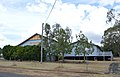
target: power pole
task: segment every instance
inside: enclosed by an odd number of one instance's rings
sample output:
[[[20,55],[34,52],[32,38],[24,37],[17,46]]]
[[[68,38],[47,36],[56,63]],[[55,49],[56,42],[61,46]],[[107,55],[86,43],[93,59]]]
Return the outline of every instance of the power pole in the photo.
[[[41,65],[43,61],[43,59],[42,61],[43,57],[43,28],[46,24],[46,21],[47,21],[49,17],[52,12],[53,9],[55,5],[57,0],[55,0],[55,1],[51,9],[49,14],[48,15],[48,16],[45,21],[45,23],[42,24],[42,30],[41,43]]]
[[[41,61],[40,61],[42,65],[43,59],[43,27],[45,23],[43,24],[42,25],[42,30],[41,41]]]

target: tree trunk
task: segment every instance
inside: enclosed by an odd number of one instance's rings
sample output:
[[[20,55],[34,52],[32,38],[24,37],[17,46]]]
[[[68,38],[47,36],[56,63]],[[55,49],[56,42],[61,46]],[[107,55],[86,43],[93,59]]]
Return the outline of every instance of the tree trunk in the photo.
[[[86,58],[85,57],[86,57],[85,54],[84,52],[84,61],[84,63]]]
[[[120,57],[120,52],[118,52],[118,56]]]
[[[81,63],[80,59],[81,59],[79,54],[79,60]]]
[[[62,52],[62,62],[64,62],[64,52]]]
[[[52,57],[50,53],[49,52],[49,57],[50,63],[52,61],[51,58]]]

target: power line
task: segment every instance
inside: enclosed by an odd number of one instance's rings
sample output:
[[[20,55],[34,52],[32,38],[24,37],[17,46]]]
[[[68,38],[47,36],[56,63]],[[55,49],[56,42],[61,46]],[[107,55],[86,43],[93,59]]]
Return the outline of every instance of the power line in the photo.
[[[50,13],[51,15],[53,8],[54,10],[55,3],[56,5],[57,0],[55,0],[55,1],[49,13],[47,19],[46,17],[45,24],[46,22],[50,16]]]
[[[42,23],[42,31],[41,44],[41,64],[43,60],[42,61],[43,57],[43,28],[45,25],[47,21],[50,16],[51,12],[52,14],[52,10],[53,10],[57,0],[55,0],[55,1],[47,17],[44,23],[43,25]]]

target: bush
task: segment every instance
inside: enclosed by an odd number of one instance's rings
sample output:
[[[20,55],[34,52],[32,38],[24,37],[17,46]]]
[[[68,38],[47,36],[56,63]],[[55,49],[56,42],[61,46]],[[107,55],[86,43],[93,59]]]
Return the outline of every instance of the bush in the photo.
[[[41,48],[38,46],[23,46],[25,47],[21,46],[14,46],[6,45],[5,47],[4,45],[3,52],[3,57],[8,60],[15,60],[26,61],[30,60],[29,61],[33,60],[38,61],[40,60],[40,54],[41,56],[40,51]],[[43,59],[45,62],[45,57],[46,53],[44,53],[43,55]]]

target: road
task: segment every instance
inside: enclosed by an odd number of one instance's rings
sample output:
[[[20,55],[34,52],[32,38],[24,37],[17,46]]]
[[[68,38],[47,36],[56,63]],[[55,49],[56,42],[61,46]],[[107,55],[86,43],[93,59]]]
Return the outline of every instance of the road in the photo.
[[[22,75],[12,73],[4,72],[0,72],[0,77],[30,77],[32,76]]]

